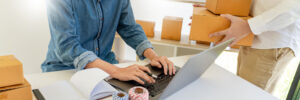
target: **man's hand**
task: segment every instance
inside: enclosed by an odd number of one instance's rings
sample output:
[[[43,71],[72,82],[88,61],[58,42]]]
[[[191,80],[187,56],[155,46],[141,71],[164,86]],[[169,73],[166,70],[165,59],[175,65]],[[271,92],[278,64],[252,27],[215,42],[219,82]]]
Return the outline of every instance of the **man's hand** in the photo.
[[[252,34],[252,32],[249,25],[247,21],[238,17],[233,16],[228,14],[222,14],[221,16],[226,18],[231,21],[231,25],[228,29],[218,32],[211,34],[210,37],[221,36],[225,35],[224,39],[217,43],[218,44],[224,42],[233,38],[234,38],[234,40],[231,44],[230,46],[232,46],[236,44],[237,42],[245,37],[249,34]]]
[[[153,66],[155,66],[159,68],[163,68],[164,70],[164,74],[167,75],[167,74],[171,75],[175,74],[176,70],[176,68],[174,66],[173,62],[170,61],[170,59],[169,61],[167,57],[163,56],[157,56],[151,60],[150,64]]]
[[[131,66],[124,68],[119,68],[114,71],[111,75],[111,77],[118,79],[122,81],[128,81],[133,80],[141,84],[146,84],[140,79],[142,79],[148,82],[149,83],[155,83],[155,80],[144,72],[144,71],[148,71],[146,72],[151,73],[149,69],[146,67],[138,65],[131,65]]]
[[[167,75],[167,74],[171,75],[175,74],[176,70],[176,68],[174,66],[173,62],[170,61],[170,59],[169,61],[167,57],[163,56],[159,56],[150,48],[146,49],[144,52],[144,56],[148,58],[150,60],[150,64],[153,66],[155,66],[159,68],[163,68],[164,70],[164,74]]]

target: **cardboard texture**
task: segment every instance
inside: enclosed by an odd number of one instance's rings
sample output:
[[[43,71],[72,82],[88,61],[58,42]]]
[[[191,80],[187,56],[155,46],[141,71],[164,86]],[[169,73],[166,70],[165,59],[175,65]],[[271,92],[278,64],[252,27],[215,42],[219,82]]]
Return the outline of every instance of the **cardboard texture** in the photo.
[[[12,55],[7,55],[9,56],[0,56],[0,87],[8,86],[12,85],[21,84],[24,82],[24,78],[23,74],[22,63],[18,60]]]
[[[224,30],[230,27],[231,22],[227,19],[218,15],[216,15],[207,10],[206,8],[202,7],[194,7],[194,11],[193,16],[192,23],[191,27],[190,40],[193,40],[205,42],[217,42],[223,39],[224,37],[225,36],[218,37],[214,37],[210,38],[209,35],[216,32]],[[251,46],[254,36],[253,34],[249,34],[248,36],[238,42],[237,45],[242,46]],[[240,17],[246,20],[252,17]]]
[[[164,39],[175,40],[180,41],[181,37],[181,32],[182,28],[183,18],[179,17],[168,16],[164,17],[163,21],[161,38]]]
[[[147,21],[140,20],[136,20],[136,24],[137,22],[140,26],[141,24],[141,26],[143,29],[147,37],[154,37],[154,34],[155,22]]]
[[[31,90],[31,86],[26,79],[25,81],[24,79],[24,84],[17,85],[7,86],[9,87],[4,87],[0,88],[0,100],[32,100],[33,98]]]
[[[238,16],[249,16],[250,11],[251,7],[252,0],[206,0],[206,8],[207,8],[211,11],[216,14],[230,14]]]

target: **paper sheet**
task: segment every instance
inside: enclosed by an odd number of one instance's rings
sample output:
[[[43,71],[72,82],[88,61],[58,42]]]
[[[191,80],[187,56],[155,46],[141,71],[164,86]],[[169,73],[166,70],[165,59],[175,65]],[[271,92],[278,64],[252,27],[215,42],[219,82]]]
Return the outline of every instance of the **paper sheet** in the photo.
[[[78,72],[74,74],[70,80],[70,81],[73,85],[75,87],[86,97],[90,100],[90,94],[91,94],[93,90],[100,81],[109,76],[107,73],[97,68],[92,68],[90,69],[86,69]]]
[[[66,81],[60,81],[58,82],[57,82],[53,84],[46,87],[41,88],[39,89],[42,94],[46,100],[87,100],[79,91],[74,88],[70,82]]]
[[[112,95],[113,93],[117,91],[116,89],[111,86],[111,85],[106,82],[107,81],[101,80],[103,81],[99,82],[92,92],[90,96],[90,100],[96,100]]]

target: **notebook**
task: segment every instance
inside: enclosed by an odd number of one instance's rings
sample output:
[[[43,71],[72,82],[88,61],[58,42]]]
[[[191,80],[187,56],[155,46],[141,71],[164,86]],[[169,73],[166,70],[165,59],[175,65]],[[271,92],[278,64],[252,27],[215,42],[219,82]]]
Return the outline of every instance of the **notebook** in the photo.
[[[72,76],[70,80],[68,80],[60,81],[45,87],[39,88],[39,90],[43,97],[47,100],[95,100],[110,96],[116,91],[113,87],[104,81],[103,80],[104,78],[109,76],[108,74],[101,70],[97,68],[91,68],[93,69],[88,69],[77,72]]]

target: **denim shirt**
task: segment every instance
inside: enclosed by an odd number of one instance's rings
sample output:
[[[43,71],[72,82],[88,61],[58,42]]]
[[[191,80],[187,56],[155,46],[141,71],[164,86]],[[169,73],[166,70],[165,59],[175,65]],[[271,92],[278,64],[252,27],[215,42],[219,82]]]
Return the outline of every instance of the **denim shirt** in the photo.
[[[108,62],[114,64],[118,63],[113,52],[111,51],[116,31],[127,44],[136,50],[136,52],[140,59],[144,59],[143,52],[148,48],[152,48],[151,43],[147,39],[143,30],[140,25],[136,24],[132,9],[131,7],[130,0],[47,0],[47,10],[49,26],[50,27],[51,39],[48,48],[47,58],[42,65],[42,71],[45,72],[73,69],[83,69],[89,63],[93,61],[98,58]]]

